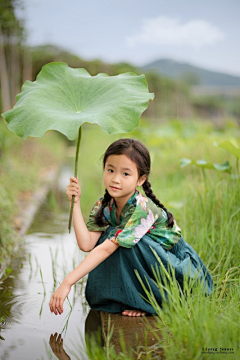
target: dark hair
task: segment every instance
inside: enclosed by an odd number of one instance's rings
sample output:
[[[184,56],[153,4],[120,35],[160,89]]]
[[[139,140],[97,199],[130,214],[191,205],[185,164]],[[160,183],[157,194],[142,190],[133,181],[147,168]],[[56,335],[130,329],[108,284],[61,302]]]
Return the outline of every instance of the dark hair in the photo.
[[[124,138],[116,141],[109,146],[106,151],[103,158],[103,167],[104,169],[107,158],[111,155],[125,155],[137,165],[139,178],[144,175],[148,176],[142,186],[145,193],[147,197],[151,199],[157,206],[161,208],[166,212],[168,219],[168,226],[172,227],[174,223],[174,219],[173,215],[169,212],[167,210],[160,202],[153,193],[150,183],[148,179],[150,172],[151,162],[150,155],[148,150],[140,141],[128,138]],[[106,189],[102,202],[102,205],[95,217],[95,222],[99,227],[106,225],[103,219],[103,215],[104,209],[112,198]]]

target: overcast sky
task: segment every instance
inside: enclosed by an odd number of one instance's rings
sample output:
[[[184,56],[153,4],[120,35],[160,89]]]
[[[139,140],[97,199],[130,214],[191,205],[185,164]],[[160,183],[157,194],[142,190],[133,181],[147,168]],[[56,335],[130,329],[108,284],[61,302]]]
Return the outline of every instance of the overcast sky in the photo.
[[[169,58],[179,61],[183,61],[212,70],[224,72],[240,76],[240,0],[235,0],[24,0],[25,6],[24,15],[28,32],[28,44],[36,45],[49,43],[60,46],[85,59],[89,60],[98,58],[111,63],[125,61],[140,66],[161,58]]]

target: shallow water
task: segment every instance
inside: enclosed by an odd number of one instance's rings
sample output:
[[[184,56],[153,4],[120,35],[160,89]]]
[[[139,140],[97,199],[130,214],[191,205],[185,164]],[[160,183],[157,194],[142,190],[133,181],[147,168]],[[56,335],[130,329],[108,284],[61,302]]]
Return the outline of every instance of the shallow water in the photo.
[[[49,343],[51,334],[61,333],[64,340],[63,347],[71,359],[87,359],[85,344],[85,322],[89,309],[84,296],[85,279],[73,287],[69,295],[69,300],[64,302],[64,311],[61,316],[52,314],[49,309],[49,301],[54,290],[64,278],[84,257],[85,253],[81,252],[77,246],[73,229],[70,236],[67,231],[68,214],[67,209],[63,209],[58,205],[63,196],[59,193],[49,195],[48,200],[41,209],[28,233],[25,237],[25,244],[19,256],[11,265],[12,273],[0,286],[0,317],[5,317],[1,323],[0,360],[9,359],[13,360],[56,359]],[[66,168],[59,178],[60,187],[66,175]]]

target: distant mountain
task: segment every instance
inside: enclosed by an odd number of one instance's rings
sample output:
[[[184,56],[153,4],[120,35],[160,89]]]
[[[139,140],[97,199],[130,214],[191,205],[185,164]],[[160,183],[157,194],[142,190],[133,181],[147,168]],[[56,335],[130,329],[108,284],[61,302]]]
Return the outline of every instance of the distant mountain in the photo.
[[[232,87],[240,88],[240,76],[235,76],[218,72],[202,69],[204,68],[197,67],[187,63],[178,62],[170,59],[161,59],[146,65],[141,68],[144,70],[153,70],[162,75],[176,79],[180,79],[185,80],[191,85],[198,85],[203,86],[220,88],[229,87],[234,88]]]

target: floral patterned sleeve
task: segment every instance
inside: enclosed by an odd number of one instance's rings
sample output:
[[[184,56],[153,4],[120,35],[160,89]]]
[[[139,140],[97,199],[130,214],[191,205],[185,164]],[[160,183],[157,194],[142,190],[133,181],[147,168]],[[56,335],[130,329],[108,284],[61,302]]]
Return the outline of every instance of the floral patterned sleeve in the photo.
[[[98,226],[95,222],[95,216],[99,210],[101,206],[103,197],[102,199],[101,197],[94,205],[91,210],[89,215],[89,219],[86,225],[89,231],[101,231],[105,232],[108,227],[108,225],[101,227]],[[104,212],[105,214],[105,211]]]
[[[172,228],[167,227],[167,215],[166,213],[163,209],[162,212],[163,213],[166,220],[165,222],[161,221],[161,218],[158,218],[154,224],[154,225],[150,230],[148,235],[154,240],[158,242],[165,250],[169,250],[180,240],[182,235],[181,230],[178,226],[175,220],[174,219],[174,224]]]
[[[123,229],[119,229],[113,236],[109,237],[109,240],[113,241],[114,243],[127,248],[130,248],[136,244],[148,231],[152,226],[156,220],[158,216],[154,214],[147,204],[149,200],[143,196],[139,193],[136,197],[136,201],[135,208],[131,216],[125,224]]]
[[[167,228],[167,216],[166,212],[153,203],[152,200],[143,196],[139,193],[136,197],[136,207],[130,218],[125,225],[123,229],[118,230],[118,231],[108,239],[114,242],[114,243],[127,248],[131,248],[133,246],[146,234],[159,243],[167,250],[171,249],[181,238],[181,229],[177,227],[176,222],[172,228]]]

